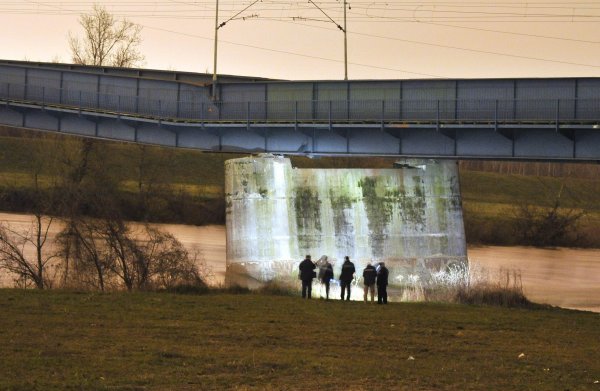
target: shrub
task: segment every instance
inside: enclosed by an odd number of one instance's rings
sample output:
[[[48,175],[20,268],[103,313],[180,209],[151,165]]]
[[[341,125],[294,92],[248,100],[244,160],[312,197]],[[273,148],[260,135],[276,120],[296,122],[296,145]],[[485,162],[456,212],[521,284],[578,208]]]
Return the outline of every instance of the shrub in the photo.
[[[283,284],[273,281],[269,281],[256,290],[255,291],[256,293],[265,295],[284,296],[297,296],[298,294],[297,289],[292,288],[288,285]]]
[[[210,292],[210,288],[206,284],[202,283],[192,284],[187,283],[183,284],[177,284],[165,290],[170,293],[179,294],[204,295]]]
[[[508,307],[528,307],[533,304],[524,296],[522,285],[520,272],[501,269],[498,274],[497,281],[487,280],[480,280],[473,283],[458,285],[454,297],[455,302],[464,304],[485,305],[490,305]]]

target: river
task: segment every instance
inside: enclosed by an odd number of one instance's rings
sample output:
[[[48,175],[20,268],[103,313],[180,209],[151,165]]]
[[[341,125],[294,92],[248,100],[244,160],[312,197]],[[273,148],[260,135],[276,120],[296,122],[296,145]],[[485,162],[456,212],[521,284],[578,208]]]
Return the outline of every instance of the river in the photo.
[[[525,247],[469,246],[468,253],[471,265],[479,270],[486,270],[492,275],[500,269],[516,270],[520,273],[525,295],[534,302],[543,303],[574,309],[600,312],[600,249],[545,249]],[[225,247],[226,241],[225,226],[206,226],[202,227],[170,224],[156,224],[155,226],[166,230],[178,238],[187,249],[193,252],[197,251],[201,260],[213,271],[212,283],[220,283],[224,280],[226,252]],[[25,230],[31,226],[32,217],[28,215],[0,213],[0,222],[11,225],[12,229]],[[4,271],[0,273],[0,286],[10,286],[10,280]],[[56,223],[51,228],[49,233],[52,238],[60,231],[60,224]]]

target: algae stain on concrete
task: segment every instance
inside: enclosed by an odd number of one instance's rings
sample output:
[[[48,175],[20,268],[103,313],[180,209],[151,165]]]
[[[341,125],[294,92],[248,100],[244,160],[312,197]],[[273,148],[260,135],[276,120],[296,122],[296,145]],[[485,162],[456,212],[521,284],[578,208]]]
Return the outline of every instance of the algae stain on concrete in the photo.
[[[333,218],[334,231],[336,246],[340,248],[346,248],[348,254],[354,254],[354,239],[355,231],[352,218],[353,212],[353,205],[356,201],[356,200],[347,195],[331,189],[329,195]]]
[[[298,243],[301,248],[309,249],[315,247],[320,238],[319,234],[322,230],[320,214],[322,201],[320,200],[318,192],[309,187],[297,187],[293,195],[294,199],[294,205],[296,220],[298,231]]]
[[[363,202],[365,206],[367,215],[369,232],[369,243],[372,249],[373,255],[378,258],[382,257],[384,253],[384,248],[387,237],[387,229],[391,220],[397,198],[386,189],[384,178],[378,177],[364,177],[358,182],[358,186],[362,189]]]

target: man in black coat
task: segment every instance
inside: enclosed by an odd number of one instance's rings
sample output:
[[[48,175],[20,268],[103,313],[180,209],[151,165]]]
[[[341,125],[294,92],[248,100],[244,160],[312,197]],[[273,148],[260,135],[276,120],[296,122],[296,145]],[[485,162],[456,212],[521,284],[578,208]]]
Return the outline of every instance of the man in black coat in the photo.
[[[306,298],[310,299],[312,290],[312,280],[315,276],[315,271],[316,265],[312,261],[310,255],[306,255],[306,257],[299,265],[300,274],[300,278],[302,282],[302,298]]]
[[[389,270],[385,266],[385,262],[380,262],[377,273],[377,279],[376,284],[377,282],[378,300],[378,304],[387,304],[387,290]]]
[[[334,276],[332,264],[328,260],[327,256],[323,256],[320,261],[321,264],[319,270],[319,275],[318,277],[321,283],[325,285],[326,299],[329,300],[330,282]]]
[[[351,283],[354,277],[355,269],[354,264],[350,261],[348,256],[345,256],[344,261],[342,265],[340,277],[341,291],[341,300],[344,300],[345,291],[347,290],[346,300],[350,300],[351,290]]]
[[[369,291],[370,293],[372,302],[374,301],[375,287],[377,272],[374,266],[373,266],[369,262],[363,271],[364,296],[364,301],[367,302],[368,296]]]

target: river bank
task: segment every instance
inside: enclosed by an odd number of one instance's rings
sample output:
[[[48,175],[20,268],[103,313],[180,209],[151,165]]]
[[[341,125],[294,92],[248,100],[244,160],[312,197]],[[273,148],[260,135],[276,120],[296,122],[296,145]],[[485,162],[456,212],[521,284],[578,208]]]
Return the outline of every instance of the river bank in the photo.
[[[526,247],[469,246],[468,253],[471,266],[479,270],[485,270],[492,276],[500,269],[516,270],[520,273],[525,294],[531,301],[573,309],[600,312],[600,249],[545,249]],[[226,238],[224,226],[198,226],[167,224],[156,224],[154,225],[173,234],[191,253],[198,252],[198,259],[212,270],[212,283],[218,284],[224,281],[226,253]],[[31,215],[0,213],[0,222],[10,225],[13,229],[24,230],[30,228],[32,219]],[[60,223],[54,223],[48,234],[52,238],[61,230]],[[0,286],[10,286],[10,280],[3,271],[0,280]]]

